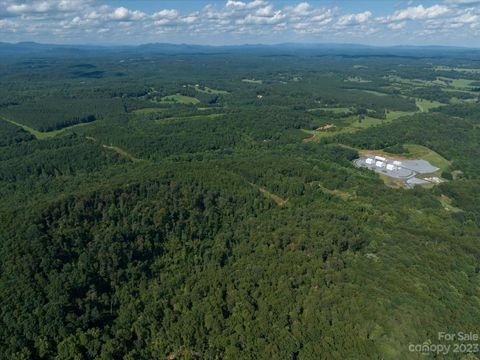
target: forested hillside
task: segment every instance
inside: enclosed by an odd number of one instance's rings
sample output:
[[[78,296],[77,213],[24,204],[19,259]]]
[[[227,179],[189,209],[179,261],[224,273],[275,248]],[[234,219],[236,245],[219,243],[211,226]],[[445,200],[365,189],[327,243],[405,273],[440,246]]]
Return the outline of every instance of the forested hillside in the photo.
[[[348,55],[310,52],[288,53],[263,49],[246,52],[160,54],[121,51],[70,56],[19,57],[0,60],[0,359],[425,359],[424,354],[409,352],[409,344],[437,343],[438,332],[480,332],[480,107],[476,85],[480,80],[480,72],[460,73],[440,66],[478,67],[467,55],[409,57]],[[440,186],[397,187],[375,172],[356,167],[352,161],[368,150],[402,158],[423,157],[439,166]],[[467,360],[479,354],[463,354]]]

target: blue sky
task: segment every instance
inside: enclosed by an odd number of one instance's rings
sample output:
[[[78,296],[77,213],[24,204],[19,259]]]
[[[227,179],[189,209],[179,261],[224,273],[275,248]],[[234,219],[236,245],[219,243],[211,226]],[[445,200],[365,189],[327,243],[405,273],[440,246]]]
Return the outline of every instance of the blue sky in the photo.
[[[23,41],[33,41],[53,43],[112,44],[136,44],[154,42],[185,43],[218,45],[227,44],[296,42],[318,42],[357,43],[375,45],[448,45],[480,47],[480,0],[336,0],[161,0],[0,0],[0,41],[12,42]]]

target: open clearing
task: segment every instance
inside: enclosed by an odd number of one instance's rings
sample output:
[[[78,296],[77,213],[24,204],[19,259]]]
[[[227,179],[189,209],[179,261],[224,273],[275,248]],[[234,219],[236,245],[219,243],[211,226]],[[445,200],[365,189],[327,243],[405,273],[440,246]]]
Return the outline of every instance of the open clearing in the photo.
[[[192,87],[197,91],[201,93],[210,94],[225,95],[229,94],[229,92],[224,90],[215,89],[207,87],[203,87],[196,85],[189,85]]]
[[[201,102],[197,99],[193,97],[177,94],[175,95],[171,95],[163,97],[160,100],[161,103],[174,104],[178,103],[183,104],[197,104]]]
[[[459,90],[469,90],[472,86],[471,84],[476,81],[475,80],[463,79],[456,79],[444,77],[437,78],[443,81],[449,86]]]
[[[380,119],[367,116],[354,115],[341,119],[349,124],[346,126],[337,126],[329,131],[320,131],[303,129],[304,133],[312,135],[302,141],[306,142],[317,141],[323,137],[335,135],[344,133],[353,132],[373,126],[382,124],[394,121],[402,117],[412,115],[418,112],[427,112],[435,108],[446,105],[437,101],[430,101],[425,99],[417,98],[415,100],[418,111],[387,111],[386,115],[386,119]],[[342,107],[323,107],[321,108],[316,108],[308,109],[307,112],[322,111],[329,111],[336,114],[347,114],[352,111],[350,108]],[[360,90],[376,95],[386,96],[389,94],[385,94],[374,91],[366,90]],[[334,120],[331,122],[336,125]]]
[[[457,213],[462,211],[462,210],[452,205],[452,199],[443,194],[439,197],[440,202],[446,211]]]
[[[389,111],[386,115],[386,119],[380,119],[367,116],[362,117],[359,115],[354,115],[341,120],[350,122],[347,126],[341,127],[336,126],[326,131],[324,130],[312,130],[302,129],[302,131],[306,133],[312,135],[302,141],[306,142],[319,141],[321,138],[346,133],[353,132],[373,126],[384,124],[398,119],[404,116],[412,115],[414,112],[393,111]]]
[[[263,81],[262,80],[252,79],[242,79],[241,81],[246,83],[257,84],[263,84]]]
[[[343,200],[351,200],[355,198],[356,197],[355,194],[346,191],[342,191],[337,189],[332,190],[325,187],[320,184],[318,184],[318,186],[321,190],[322,192],[335,196],[339,197]]]
[[[436,108],[444,105],[444,104],[437,101],[432,101],[424,99],[418,98],[416,100],[415,98],[416,106],[418,107],[421,112],[427,112],[434,108]]]
[[[121,156],[127,158],[133,162],[139,162],[146,161],[146,160],[138,158],[135,157],[123,149],[119,147],[111,145],[101,144],[100,146],[105,149],[110,150],[115,152]],[[97,142],[96,138],[90,136],[86,136],[86,139],[93,142]]]
[[[349,108],[343,107],[322,107],[318,108],[312,108],[307,110],[308,112],[321,111],[329,112],[337,114],[343,114],[350,113],[353,111]]]
[[[414,114],[414,112],[408,111],[388,111],[386,114],[386,121],[389,122],[395,120],[404,116],[408,116]]]
[[[317,141],[321,138],[344,133],[352,132],[372,126],[381,124],[386,121],[370,117],[367,116],[360,120],[360,116],[356,115],[342,120],[346,120],[350,122],[348,126],[342,127],[333,127],[329,130],[325,131],[323,130],[319,131],[315,130],[310,130],[302,129],[302,131],[313,136],[305,139],[304,138],[304,142]]]
[[[434,166],[439,168],[443,171],[449,168],[450,162],[446,159],[436,152],[424,146],[415,144],[405,144],[404,146],[409,152],[406,156],[413,158],[421,158],[430,162]]]
[[[380,96],[389,96],[389,94],[384,93],[372,90],[368,90],[354,89],[350,89],[353,91],[359,91],[373,95]]]
[[[367,80],[357,76],[353,77],[349,77],[343,81],[349,82],[364,83],[369,83],[372,81],[368,80]]]
[[[281,197],[270,192],[265,188],[258,186],[252,183],[249,184],[256,188],[267,198],[275,202],[277,205],[282,206],[286,205],[288,202],[288,198],[287,200],[282,198]]]
[[[120,147],[110,145],[102,144],[102,148],[108,149],[113,151],[122,156],[127,158],[133,162],[140,162],[145,160],[141,159],[135,157],[123,149],[119,148]]]

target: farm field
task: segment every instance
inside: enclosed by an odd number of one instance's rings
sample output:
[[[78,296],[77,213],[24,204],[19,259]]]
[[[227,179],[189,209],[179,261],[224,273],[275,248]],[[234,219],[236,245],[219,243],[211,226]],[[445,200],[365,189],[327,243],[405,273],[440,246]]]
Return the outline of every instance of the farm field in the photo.
[[[196,104],[200,103],[200,101],[194,97],[177,94],[176,95],[172,95],[166,96],[161,98],[159,102],[161,103],[170,104],[177,104],[175,103],[184,104]]]

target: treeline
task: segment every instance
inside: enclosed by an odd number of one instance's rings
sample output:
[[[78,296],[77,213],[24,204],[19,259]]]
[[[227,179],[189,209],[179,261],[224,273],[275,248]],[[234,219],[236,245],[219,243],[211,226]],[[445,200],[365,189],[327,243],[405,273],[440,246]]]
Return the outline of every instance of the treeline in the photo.
[[[113,152],[108,152],[103,149],[97,144],[93,144],[84,140],[83,142],[76,141],[64,147],[60,148],[47,149],[42,151],[37,151],[27,156],[22,157],[18,157],[0,162],[0,181],[4,181],[13,183],[28,180],[39,181],[42,179],[61,176],[75,176],[79,171],[88,172],[117,163],[122,163],[128,161]]]
[[[27,141],[33,140],[35,137],[21,128],[10,123],[0,118],[0,147],[6,146],[22,142]]]
[[[71,99],[51,97],[22,103],[18,105],[6,107],[0,110],[0,114],[10,119],[44,132],[56,130],[80,123],[92,122],[108,114],[115,114],[124,112],[123,102],[119,99],[97,99],[93,98]]]

